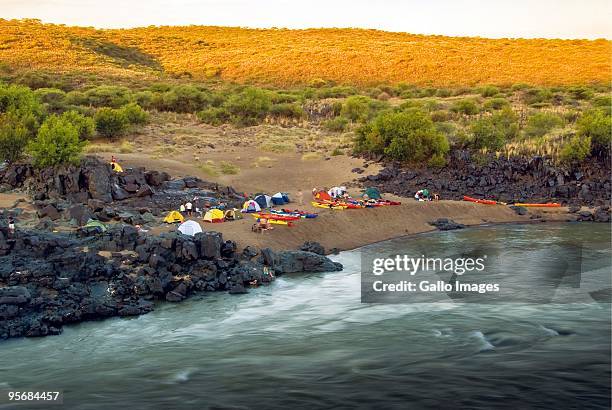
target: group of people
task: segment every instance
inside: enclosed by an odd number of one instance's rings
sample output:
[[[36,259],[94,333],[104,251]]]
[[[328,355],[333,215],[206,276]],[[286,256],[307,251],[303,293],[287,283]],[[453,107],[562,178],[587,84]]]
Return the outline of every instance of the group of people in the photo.
[[[438,201],[440,198],[439,194],[435,193],[431,194],[428,189],[421,189],[416,192],[414,198],[418,201]]]
[[[194,197],[191,201],[187,200],[185,203],[181,203],[179,207],[179,212],[185,217],[191,217],[196,216],[201,218],[204,214],[206,212],[213,207],[210,201],[204,201],[201,208],[198,206],[201,201],[199,197]],[[225,209],[226,205],[224,202],[220,202],[219,204],[214,207],[221,209]]]

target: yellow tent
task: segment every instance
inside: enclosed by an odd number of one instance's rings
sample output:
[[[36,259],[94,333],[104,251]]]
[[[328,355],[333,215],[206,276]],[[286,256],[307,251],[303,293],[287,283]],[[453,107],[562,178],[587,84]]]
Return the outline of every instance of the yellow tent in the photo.
[[[111,167],[114,171],[119,172],[123,172],[123,170],[121,166],[116,162],[110,162]]]
[[[224,221],[224,212],[218,209],[209,209],[211,210],[207,211],[203,219],[205,221],[203,222],[215,223],[219,223]]]
[[[167,214],[163,221],[167,223],[175,223],[180,222],[180,223],[184,222],[184,217],[177,211],[172,211]]]

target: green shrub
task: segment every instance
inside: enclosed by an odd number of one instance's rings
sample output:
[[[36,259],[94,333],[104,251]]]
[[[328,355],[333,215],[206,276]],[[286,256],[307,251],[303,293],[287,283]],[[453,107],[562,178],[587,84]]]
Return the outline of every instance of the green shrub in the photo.
[[[129,124],[144,124],[148,122],[148,113],[141,108],[138,104],[134,103],[130,103],[123,106],[120,110],[123,114],[127,120]]]
[[[275,117],[294,118],[298,119],[303,118],[305,114],[302,108],[299,104],[293,103],[279,103],[271,105],[269,113]]]
[[[549,89],[532,88],[530,89],[526,89],[522,95],[522,99],[525,104],[530,105],[541,103],[548,103],[551,101],[553,94]]]
[[[29,131],[19,118],[18,116],[13,113],[8,113],[6,114],[0,114],[0,161],[6,161],[12,163],[20,159],[26,147],[28,142],[31,137]]]
[[[85,116],[73,110],[67,111],[61,114],[61,118],[67,121],[73,125],[77,131],[78,135],[81,140],[87,140],[91,138],[94,134],[95,130],[95,123],[93,119]]]
[[[444,88],[440,89],[438,89],[436,93],[436,96],[442,98],[450,97],[452,94],[451,90]]]
[[[553,129],[559,127],[564,124],[562,118],[555,114],[546,112],[539,112],[532,115],[528,118],[527,123],[525,129],[525,134],[530,137],[540,137],[546,134]]]
[[[34,92],[38,99],[43,103],[47,105],[49,110],[54,111],[59,111],[64,109],[65,105],[66,93],[61,90],[53,88],[39,88]]]
[[[234,94],[229,97],[224,106],[230,114],[230,121],[236,125],[243,126],[256,125],[264,119],[268,113],[271,105],[271,100],[269,92],[257,88],[249,87],[238,94]]]
[[[86,142],[79,140],[79,135],[77,130],[67,119],[52,115],[45,120],[41,126],[35,139],[30,141],[27,148],[32,157],[35,166],[40,167],[53,166],[63,164],[78,163],[81,154]]]
[[[463,99],[461,100],[455,101],[451,107],[451,111],[462,114],[469,115],[475,115],[480,111],[478,103],[473,99]]]
[[[428,161],[427,163],[429,167],[436,168],[442,168],[447,165],[446,164],[447,162],[445,156],[441,154],[434,154]]]
[[[509,101],[504,98],[491,98],[493,99],[488,99],[483,105],[483,109],[490,112],[492,111],[499,110],[505,108],[510,107],[510,105]]]
[[[330,98],[344,98],[353,95],[357,94],[356,88],[351,86],[335,86],[333,87],[327,87],[316,90],[314,97],[319,99]]]
[[[369,152],[383,154],[392,159],[401,161],[420,162],[427,160],[437,154],[444,156],[449,150],[448,140],[440,133],[436,129],[430,117],[424,112],[417,109],[407,111],[383,113],[373,121],[359,128],[355,140],[355,152]]]
[[[612,141],[612,117],[601,110],[596,109],[584,113],[577,123],[578,136],[583,137],[587,137],[591,139],[593,153],[597,155],[605,154],[609,154],[610,150],[610,145]]]
[[[339,147],[335,147],[332,151],[330,155],[333,156],[337,156],[344,155],[344,153]]]
[[[123,134],[127,129],[129,125],[129,122],[125,114],[122,110],[104,107],[99,109],[95,114],[94,119],[98,133],[109,138],[114,138]]]
[[[132,98],[131,92],[127,87],[117,86],[101,85],[85,92],[85,96],[87,100],[87,103],[95,107],[108,107],[117,108],[129,103]]]
[[[500,88],[493,86],[484,86],[479,89],[479,93],[480,93],[482,97],[492,97],[496,95],[500,92]]]
[[[368,119],[369,115],[369,108],[371,99],[361,95],[356,96],[352,96],[346,99],[342,106],[340,115],[344,117],[353,122],[362,122]]]
[[[210,105],[211,101],[211,94],[202,90],[197,87],[190,85],[178,85],[165,92],[161,97],[157,99],[156,104],[157,108],[164,111],[169,111],[181,113],[193,113],[203,109]]]
[[[340,132],[344,131],[348,127],[349,121],[347,118],[339,116],[336,117],[323,122],[322,126],[326,129],[330,131],[336,132]]]
[[[498,151],[510,140],[516,136],[518,132],[518,124],[516,116],[511,110],[507,109],[488,117],[484,117],[472,123],[470,128],[472,135],[471,139],[469,143],[472,148],[479,149],[486,148],[491,150]]]
[[[591,99],[594,95],[594,93],[592,89],[585,86],[574,86],[569,88],[568,92],[574,99],[579,100],[586,100]]]
[[[438,110],[431,112],[430,116],[433,122],[444,122],[449,120],[450,118],[450,114],[448,111],[442,110]]]
[[[561,151],[560,156],[561,161],[567,163],[578,163],[583,161],[588,155],[591,151],[591,138],[587,136],[581,135],[576,135],[571,138],[569,142],[564,145]]]
[[[88,100],[87,96],[84,92],[78,91],[71,91],[67,93],[64,101],[66,105],[71,105],[75,106],[88,105]]]
[[[211,107],[205,110],[197,112],[198,119],[202,122],[211,125],[215,126],[219,126],[229,121],[230,113],[223,107]]]

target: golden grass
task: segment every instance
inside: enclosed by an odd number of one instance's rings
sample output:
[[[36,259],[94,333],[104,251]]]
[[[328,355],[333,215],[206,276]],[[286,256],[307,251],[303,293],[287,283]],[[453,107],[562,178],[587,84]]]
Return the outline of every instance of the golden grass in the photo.
[[[156,76],[160,71],[170,75],[189,75],[196,79],[218,78],[229,81],[284,85],[338,83],[365,85],[385,83],[405,83],[430,86],[448,86],[486,84],[503,85],[517,83],[549,85],[597,82],[606,83],[610,81],[610,60],[612,41],[606,40],[493,39],[418,35],[361,29],[310,29],[302,30],[196,26],[182,27],[153,27],[103,30],[47,24],[32,20],[0,20],[0,60],[9,67],[53,71],[65,73],[76,72],[107,76],[139,78]]]
[[[311,152],[303,154],[301,158],[303,161],[318,160],[322,158],[320,153],[316,152]]]
[[[239,173],[240,172],[240,168],[234,164],[231,163],[226,161],[222,161],[219,165],[219,169],[222,174],[229,175],[234,175]]]
[[[89,154],[94,153],[115,152],[117,149],[117,147],[111,144],[103,143],[90,143],[86,145],[83,152]]]

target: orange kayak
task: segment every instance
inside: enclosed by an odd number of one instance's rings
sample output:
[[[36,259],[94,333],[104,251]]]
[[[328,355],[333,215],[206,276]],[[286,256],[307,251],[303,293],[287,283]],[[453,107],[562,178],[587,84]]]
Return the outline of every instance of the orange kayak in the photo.
[[[482,204],[492,205],[496,205],[497,203],[497,201],[481,199],[478,199],[467,196],[463,196],[463,200],[465,201],[477,203]]]
[[[516,203],[513,205],[517,206],[530,207],[561,207],[561,204],[557,203],[546,203],[542,204],[532,203]]]

